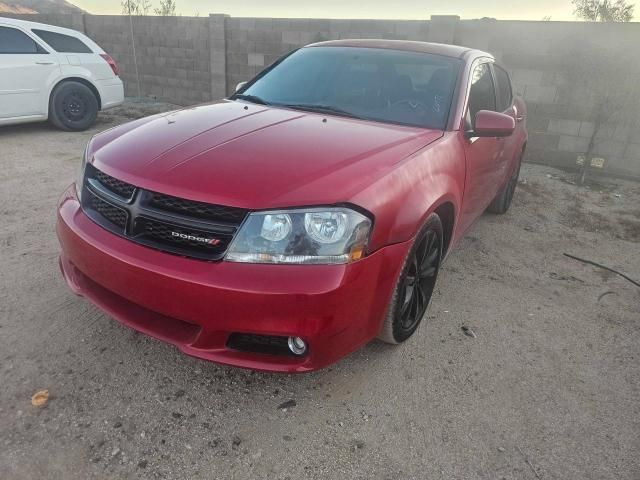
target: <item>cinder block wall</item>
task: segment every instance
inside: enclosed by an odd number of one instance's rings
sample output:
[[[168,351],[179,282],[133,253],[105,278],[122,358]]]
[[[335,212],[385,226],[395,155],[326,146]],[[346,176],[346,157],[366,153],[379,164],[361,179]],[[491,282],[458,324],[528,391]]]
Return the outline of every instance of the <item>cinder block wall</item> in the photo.
[[[528,107],[528,127],[530,135],[527,160],[564,167],[575,167],[578,156],[586,151],[594,129],[593,108],[597,99],[571,80],[577,74],[571,72],[577,62],[589,61],[590,48],[595,47],[611,54],[613,58],[605,65],[599,65],[596,61],[584,68],[583,75],[589,76],[589,69],[610,69],[611,82],[616,82],[618,76],[631,74],[626,64],[640,65],[640,23],[613,23],[475,20],[459,22],[454,37],[454,43],[489,51],[509,69],[517,94],[523,95]],[[611,174],[640,176],[640,111],[632,115],[612,121],[601,128],[596,140],[594,154],[605,159],[604,171]],[[636,102],[640,94],[640,84],[635,80],[625,88],[630,102]]]
[[[618,24],[609,23],[475,20],[463,21],[454,16],[433,16],[428,21],[237,18],[216,14],[204,18],[182,17],[133,17],[119,16],[74,15],[7,15],[12,17],[59,25],[85,32],[113,56],[120,65],[127,95],[153,96],[182,105],[189,105],[218,99],[230,94],[238,83],[249,79],[282,55],[309,43],[331,39],[360,38],[401,39],[459,44],[492,52],[510,71],[517,92],[527,100],[530,138],[526,160],[562,167],[575,167],[577,156],[586,150],[594,126],[591,112],[594,100],[570,83],[566,70],[572,53],[586,54],[591,43],[617,51],[620,69],[629,62],[640,65],[640,23]],[[604,173],[640,178],[640,113],[633,118],[608,123],[598,136],[595,153],[605,159]],[[630,86],[629,99],[640,97],[640,83]],[[137,73],[133,55],[133,45],[136,49]]]
[[[209,18],[166,17],[132,16],[130,24],[129,17],[117,16],[94,16],[86,15],[85,20],[85,33],[95,41],[117,61],[122,71],[121,75],[126,86],[127,95],[149,95],[170,100],[178,104],[187,105],[206,101],[210,99],[210,59]],[[137,62],[137,74],[133,55],[134,45]],[[138,77],[140,81],[140,92],[138,92]],[[132,29],[135,43],[131,41]]]
[[[249,79],[283,55],[310,43],[328,40],[351,38],[372,38],[426,40],[429,27],[429,21],[412,21],[358,20],[292,19],[248,18],[227,18],[227,94],[232,93],[238,83]]]

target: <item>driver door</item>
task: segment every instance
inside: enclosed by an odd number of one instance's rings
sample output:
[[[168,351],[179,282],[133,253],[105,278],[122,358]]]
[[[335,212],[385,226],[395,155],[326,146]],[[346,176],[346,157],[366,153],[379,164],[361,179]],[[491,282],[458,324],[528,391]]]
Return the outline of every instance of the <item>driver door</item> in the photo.
[[[460,221],[464,233],[486,209],[497,193],[500,183],[500,164],[504,147],[504,139],[496,137],[467,137],[464,132],[472,130],[476,113],[481,110],[496,111],[496,98],[494,82],[490,62],[477,64],[472,71],[470,80],[471,86],[465,113],[464,125],[460,133],[463,137],[463,142],[466,160],[466,167],[465,188]]]

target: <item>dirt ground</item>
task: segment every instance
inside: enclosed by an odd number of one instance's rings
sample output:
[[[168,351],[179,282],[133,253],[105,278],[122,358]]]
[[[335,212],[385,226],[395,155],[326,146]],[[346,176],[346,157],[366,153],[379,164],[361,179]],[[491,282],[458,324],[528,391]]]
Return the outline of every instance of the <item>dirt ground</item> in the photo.
[[[485,215],[445,264],[428,317],[416,335],[405,346],[393,347],[374,342],[330,368],[311,374],[292,376],[259,373],[223,367],[184,356],[171,347],[126,329],[68,290],[57,268],[58,244],[54,230],[57,197],[74,178],[85,143],[92,134],[133,117],[169,108],[161,104],[131,104],[101,116],[94,130],[78,134],[57,131],[44,124],[0,128],[0,269],[0,479],[164,478],[169,479],[595,479],[638,480],[640,472],[640,289],[612,273],[563,257],[563,251],[600,262],[640,280],[640,184],[619,180],[604,180],[585,189],[570,184],[571,175],[550,168],[525,164],[512,210],[505,216]],[[45,388],[51,393],[44,408],[31,406],[31,394]],[[475,338],[463,334],[462,325],[472,328]],[[291,399],[296,405],[278,408]]]

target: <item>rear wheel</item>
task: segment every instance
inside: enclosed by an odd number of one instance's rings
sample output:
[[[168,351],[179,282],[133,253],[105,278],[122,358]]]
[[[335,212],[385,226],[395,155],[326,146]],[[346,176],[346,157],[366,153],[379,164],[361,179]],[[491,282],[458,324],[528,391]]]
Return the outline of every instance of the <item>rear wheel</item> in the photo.
[[[95,95],[90,88],[80,82],[70,81],[66,81],[55,88],[50,98],[49,120],[58,128],[69,131],[80,131],[85,130],[93,124],[97,116],[98,108],[98,101]]]
[[[509,181],[501,191],[496,196],[487,209],[489,212],[497,214],[503,214],[507,212],[511,204],[517,186],[521,163],[521,158],[520,158]]]
[[[437,214],[431,214],[421,229],[408,253],[402,270],[393,294],[385,320],[378,337],[382,341],[393,344],[401,343],[408,339],[418,328],[430,302],[435,285],[441,262],[443,247],[443,230],[441,220]]]

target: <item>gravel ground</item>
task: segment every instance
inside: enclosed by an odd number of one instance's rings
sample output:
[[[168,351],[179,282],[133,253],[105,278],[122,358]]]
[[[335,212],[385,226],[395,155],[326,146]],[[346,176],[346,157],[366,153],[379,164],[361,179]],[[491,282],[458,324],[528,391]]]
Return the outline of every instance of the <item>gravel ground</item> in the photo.
[[[169,108],[163,104],[132,103],[102,116],[92,132],[64,133],[42,124],[0,128],[1,229],[0,234],[0,479],[168,478],[271,479],[640,479],[640,289],[609,272],[563,257],[563,251],[598,261],[640,280],[640,184],[615,179],[581,189],[567,182],[570,176],[558,170],[527,164],[511,212],[505,216],[484,215],[445,265],[426,322],[408,343],[398,348],[374,342],[333,366],[317,373],[295,376],[258,373],[223,367],[186,357],[170,347],[123,327],[68,290],[57,268],[58,243],[54,231],[56,198],[73,179],[86,141],[95,132],[137,116]],[[49,402],[41,408],[31,406],[31,394],[45,388],[51,392]],[[462,325],[472,328],[475,338],[463,334]]]

